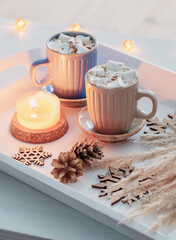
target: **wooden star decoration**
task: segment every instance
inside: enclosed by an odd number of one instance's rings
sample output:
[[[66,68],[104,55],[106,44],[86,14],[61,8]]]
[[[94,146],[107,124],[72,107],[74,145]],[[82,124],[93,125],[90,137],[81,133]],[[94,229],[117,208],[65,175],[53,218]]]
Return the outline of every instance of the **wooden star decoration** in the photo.
[[[16,154],[12,156],[12,158],[28,166],[32,164],[42,166],[44,165],[44,159],[51,157],[52,155],[51,153],[43,151],[43,146],[36,146],[31,148],[25,147],[20,147],[19,149],[19,153]]]

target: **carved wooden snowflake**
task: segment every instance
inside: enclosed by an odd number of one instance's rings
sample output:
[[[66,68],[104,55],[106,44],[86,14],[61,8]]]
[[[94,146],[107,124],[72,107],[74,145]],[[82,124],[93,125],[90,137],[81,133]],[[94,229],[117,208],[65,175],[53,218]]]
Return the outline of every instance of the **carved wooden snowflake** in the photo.
[[[155,134],[159,134],[164,133],[166,132],[167,124],[164,123],[159,121],[158,117],[156,117],[152,119],[148,119],[146,124],[150,129],[152,131],[144,131],[144,133],[151,133],[151,132]]]
[[[143,132],[146,134],[149,133],[149,134],[153,133],[151,134],[162,134],[167,132],[168,126],[168,125],[174,127],[175,129],[176,125],[176,110],[173,114],[171,113],[168,114],[168,119],[166,118],[165,117],[161,123],[158,118],[159,117],[156,117],[152,119],[148,119],[146,125],[147,127],[148,125],[149,129],[147,129]]]
[[[137,190],[132,192],[126,193],[126,188],[129,183],[123,182],[121,180],[129,177],[131,173],[135,170],[135,168],[129,164],[125,163],[123,165],[117,168],[111,167],[109,167],[109,172],[108,172],[104,175],[98,175],[100,182],[92,185],[93,188],[96,188],[101,190],[101,192],[99,196],[100,198],[111,199],[111,205],[113,205],[119,202],[120,201],[122,201],[122,203],[127,203],[130,205],[139,200],[143,199],[152,195],[153,191],[152,189],[142,190],[138,189],[138,185],[145,187],[146,183],[149,181],[153,181],[155,177],[154,175],[145,174],[141,177],[139,177],[136,181],[136,188]]]
[[[52,155],[51,153],[45,152],[43,150],[43,146],[36,146],[32,148],[22,147],[19,148],[19,153],[16,154],[12,156],[12,158],[19,161],[24,164],[28,166],[32,164],[32,163],[36,165],[43,166],[44,164],[44,159],[51,157]]]
[[[107,198],[107,197],[110,198],[110,196],[116,191],[120,189],[116,189],[115,191],[108,191],[109,188],[115,183],[121,182],[120,181],[120,180],[129,176],[132,171],[134,171],[134,167],[130,165],[126,164],[124,164],[118,168],[116,168],[109,166],[109,172],[108,172],[104,175],[98,175],[98,177],[100,180],[100,182],[92,185],[93,188],[97,188],[101,190],[101,195],[100,193],[99,197],[104,198],[104,197]]]

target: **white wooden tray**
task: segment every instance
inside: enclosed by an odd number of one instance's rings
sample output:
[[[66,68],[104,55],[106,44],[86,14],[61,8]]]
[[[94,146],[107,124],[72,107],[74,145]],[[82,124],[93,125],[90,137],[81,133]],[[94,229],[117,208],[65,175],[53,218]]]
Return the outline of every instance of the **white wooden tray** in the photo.
[[[15,103],[17,98],[26,92],[36,89],[32,84],[25,68],[19,65],[25,65],[28,71],[31,63],[37,59],[45,57],[45,49],[34,49],[14,55],[0,61],[0,146],[0,169],[6,173],[50,196],[68,205],[93,218],[110,227],[135,240],[150,239],[176,239],[176,234],[175,225],[168,228],[161,228],[158,232],[150,234],[146,232],[156,216],[141,217],[140,219],[121,225],[116,224],[126,216],[132,208],[124,204],[119,203],[111,207],[109,200],[101,199],[98,198],[99,191],[91,188],[91,185],[98,182],[97,174],[101,173],[105,173],[106,169],[85,173],[83,177],[80,177],[77,183],[65,185],[54,179],[50,173],[52,169],[51,163],[51,159],[47,159],[43,167],[33,166],[28,167],[9,157],[18,152],[19,146],[30,146],[30,144],[25,144],[13,138],[9,131],[10,120],[15,110]],[[138,69],[141,77],[140,84],[140,88],[149,89],[155,92],[160,103],[157,114],[160,117],[166,116],[168,112],[173,112],[176,108],[176,77],[174,73],[158,67],[131,56],[99,44],[98,51],[98,64],[105,63],[108,59],[125,62],[128,65]],[[77,115],[80,109],[75,109],[63,107],[65,113],[69,124],[69,129],[65,136],[55,142],[44,144],[45,151],[52,152],[54,159],[58,156],[61,151],[68,151],[77,141],[81,141],[88,136],[82,132],[77,125]],[[102,143],[104,146],[104,153],[107,158],[118,153],[126,153],[142,149],[141,146],[129,140],[118,143]],[[143,99],[139,105],[148,110],[150,109],[150,103]],[[44,68],[39,73],[40,77],[47,74]],[[139,137],[140,132],[134,137]]]

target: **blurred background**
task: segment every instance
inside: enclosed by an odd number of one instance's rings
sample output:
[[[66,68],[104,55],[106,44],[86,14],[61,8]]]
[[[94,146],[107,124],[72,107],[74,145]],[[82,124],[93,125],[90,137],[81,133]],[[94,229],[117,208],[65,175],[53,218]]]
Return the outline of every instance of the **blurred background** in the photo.
[[[25,18],[29,21],[48,23],[54,24],[60,26],[70,26],[77,21],[83,28],[108,31],[123,34],[127,34],[152,38],[156,38],[168,40],[176,40],[176,0],[93,0],[95,1],[87,0],[0,0],[0,17],[17,18],[21,17]]]

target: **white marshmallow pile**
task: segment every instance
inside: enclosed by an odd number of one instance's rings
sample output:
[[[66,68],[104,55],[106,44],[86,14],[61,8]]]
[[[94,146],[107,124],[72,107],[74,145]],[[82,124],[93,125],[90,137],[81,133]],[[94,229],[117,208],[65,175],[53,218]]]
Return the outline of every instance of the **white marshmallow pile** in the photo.
[[[90,37],[86,37],[82,35],[76,35],[76,37],[60,33],[59,37],[55,38],[51,41],[48,44],[49,48],[60,53],[65,54],[78,54],[85,53],[91,50],[95,45],[94,41],[92,41]]]
[[[98,66],[94,66],[96,67],[92,68],[87,75],[89,82],[97,86],[100,86],[106,88],[118,88],[127,86],[135,82],[137,78],[137,74],[136,70],[133,69],[124,65],[124,63],[112,61],[110,60],[104,65]]]

